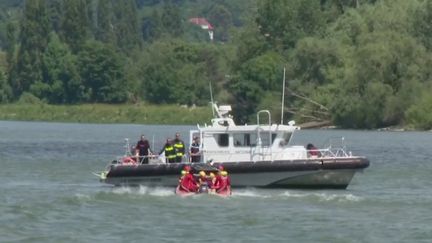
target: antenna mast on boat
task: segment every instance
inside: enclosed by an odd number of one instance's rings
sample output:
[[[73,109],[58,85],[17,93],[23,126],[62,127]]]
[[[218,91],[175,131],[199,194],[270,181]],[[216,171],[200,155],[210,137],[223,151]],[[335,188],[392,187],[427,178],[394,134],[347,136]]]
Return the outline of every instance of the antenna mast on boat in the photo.
[[[283,75],[283,85],[282,94],[281,115],[281,123],[280,123],[282,126],[283,122],[284,106],[284,101],[285,85],[285,77],[286,69],[284,66]]]
[[[212,86],[210,81],[209,83],[209,87],[210,91],[211,100],[212,112],[214,118],[215,116],[214,103],[212,91]]]

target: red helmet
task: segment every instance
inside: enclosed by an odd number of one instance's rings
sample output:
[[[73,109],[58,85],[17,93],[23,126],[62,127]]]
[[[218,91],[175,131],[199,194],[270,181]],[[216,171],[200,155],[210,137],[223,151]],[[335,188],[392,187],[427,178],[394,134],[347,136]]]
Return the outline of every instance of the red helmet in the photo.
[[[184,167],[185,172],[186,171],[190,171],[191,170],[191,166],[187,165]]]

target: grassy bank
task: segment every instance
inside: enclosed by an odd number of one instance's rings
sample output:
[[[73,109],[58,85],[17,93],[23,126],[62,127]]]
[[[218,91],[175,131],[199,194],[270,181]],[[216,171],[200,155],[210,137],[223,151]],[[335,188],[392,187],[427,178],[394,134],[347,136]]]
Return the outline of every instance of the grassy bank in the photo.
[[[212,116],[211,107],[202,107],[188,108],[175,105],[150,105],[146,104],[130,105],[123,105],[91,104],[75,105],[58,105],[36,104],[8,104],[6,105],[0,105],[0,120],[33,121],[73,122],[92,123],[125,123],[148,124],[171,124],[194,125],[198,123],[208,123]]]

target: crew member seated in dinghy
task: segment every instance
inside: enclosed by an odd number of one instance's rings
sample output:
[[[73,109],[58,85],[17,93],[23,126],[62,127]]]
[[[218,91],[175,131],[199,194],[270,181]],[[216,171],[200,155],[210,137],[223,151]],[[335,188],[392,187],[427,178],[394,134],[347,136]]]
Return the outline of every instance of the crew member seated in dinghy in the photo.
[[[197,192],[199,188],[199,186],[190,170],[191,170],[190,166],[185,166],[184,171],[187,173],[183,176],[182,176],[179,182],[179,190],[183,192]]]
[[[179,181],[179,185],[184,177],[188,172],[184,170],[182,170],[181,173],[181,178],[180,176],[178,183]]]
[[[208,182],[208,187],[211,189],[214,184],[215,184],[216,178],[215,174],[212,172],[210,172]]]
[[[219,171],[217,175],[215,176],[213,172],[213,176],[211,186],[211,190],[209,190],[213,193],[216,193],[216,186],[220,184],[219,182],[221,178],[220,172],[224,170],[224,167],[221,165],[219,165],[218,168]]]
[[[198,182],[199,184],[199,192],[202,193],[208,193],[210,187],[209,184],[209,179],[206,174],[205,171],[200,171],[199,174]]]
[[[230,179],[228,176],[228,175],[227,171],[223,170],[223,166],[219,166],[219,172],[217,176],[216,177],[215,183],[212,186],[212,191],[218,194],[229,195],[231,194],[231,186]]]
[[[207,179],[208,181],[205,171],[201,171],[200,170],[199,175],[198,181],[200,185],[203,184],[207,184]]]

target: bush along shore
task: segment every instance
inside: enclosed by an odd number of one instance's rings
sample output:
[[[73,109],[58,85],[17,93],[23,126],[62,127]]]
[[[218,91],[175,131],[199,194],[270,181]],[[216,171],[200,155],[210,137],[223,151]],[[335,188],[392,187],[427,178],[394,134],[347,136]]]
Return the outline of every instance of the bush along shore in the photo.
[[[198,123],[202,124],[210,121],[212,114],[210,107],[189,107],[177,105],[160,105],[138,104],[123,104],[119,105],[97,104],[65,105],[31,104],[5,104],[0,106],[0,120],[27,121],[71,122],[86,123],[121,123],[144,124],[181,125],[194,125]]]

